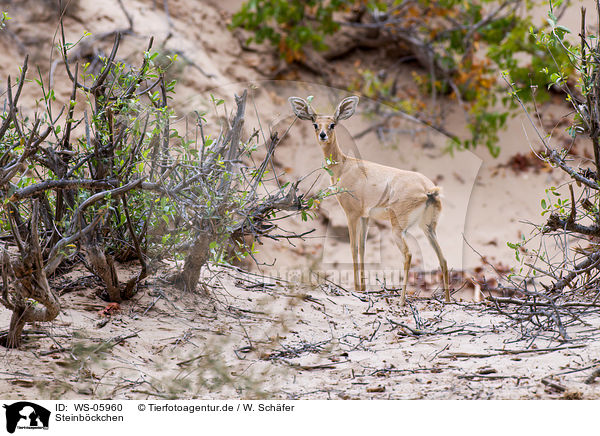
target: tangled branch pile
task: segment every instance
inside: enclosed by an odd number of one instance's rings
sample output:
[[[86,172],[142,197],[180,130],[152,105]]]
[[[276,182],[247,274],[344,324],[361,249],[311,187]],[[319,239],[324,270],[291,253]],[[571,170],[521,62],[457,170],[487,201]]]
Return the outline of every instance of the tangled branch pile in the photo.
[[[550,32],[536,35],[541,44],[561,50],[568,56],[568,64],[555,64],[559,72],[550,74],[550,79],[558,86],[565,90],[568,102],[572,105],[574,115],[572,124],[567,130],[573,138],[583,137],[594,159],[581,158],[570,148],[555,147],[550,143],[551,137],[540,130],[530,116],[532,123],[546,151],[539,157],[569,176],[567,196],[559,187],[553,186],[546,190],[548,196],[541,201],[543,215],[549,216],[544,224],[537,226],[532,239],[539,241],[539,246],[531,248],[531,239],[508,245],[514,249],[517,259],[523,261],[519,273],[510,277],[511,287],[522,297],[518,298],[491,298],[495,303],[511,305],[511,316],[532,328],[526,329],[528,335],[544,330],[554,330],[562,340],[570,340],[567,327],[582,323],[583,316],[593,313],[600,313],[600,132],[600,45],[598,41],[600,34],[588,34],[586,28],[585,11],[582,7],[580,39],[578,46],[569,42],[567,36],[570,32],[567,28],[560,26],[551,11],[552,28]],[[570,85],[568,71],[575,69],[578,80],[576,88]],[[516,85],[511,83],[514,98],[525,108],[516,90]]]

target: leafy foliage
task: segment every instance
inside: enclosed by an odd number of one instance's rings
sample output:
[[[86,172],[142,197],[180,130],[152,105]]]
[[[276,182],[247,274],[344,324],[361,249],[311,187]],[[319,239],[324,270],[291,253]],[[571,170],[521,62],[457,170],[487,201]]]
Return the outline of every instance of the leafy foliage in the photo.
[[[369,97],[378,99],[431,125],[440,126],[443,122],[443,115],[435,99],[440,93],[449,96],[465,111],[471,137],[459,138],[451,134],[454,146],[468,148],[485,145],[494,156],[498,154],[498,132],[503,128],[510,113],[516,107],[512,99],[506,96],[502,83],[497,83],[501,71],[506,71],[517,82],[524,101],[531,101],[531,89],[538,89],[538,101],[546,98],[548,75],[559,73],[556,64],[564,68],[568,65],[568,58],[559,46],[541,50],[534,35],[537,31],[529,12],[534,3],[514,0],[445,0],[373,1],[357,2],[349,0],[337,1],[282,2],[277,0],[253,0],[247,2],[234,17],[233,26],[242,27],[254,33],[253,38],[258,42],[268,40],[277,47],[287,61],[301,60],[304,55],[303,48],[310,44],[320,50],[328,50],[323,41],[325,36],[349,28],[356,32],[355,37],[364,38],[372,34],[381,39],[383,48],[408,51],[423,67],[423,71],[414,75],[415,86],[421,91],[417,95],[403,96],[395,90],[393,74],[389,74],[387,79],[378,79],[376,73],[369,69],[359,70],[359,79],[350,85]],[[357,11],[348,22],[342,20],[342,12]],[[557,33],[567,33],[550,20],[547,24]]]
[[[283,57],[290,62],[303,56],[302,47],[309,45],[321,50],[326,48],[323,39],[325,35],[331,34],[339,29],[339,25],[334,21],[333,13],[337,11],[347,9],[352,2],[344,0],[250,0],[243,4],[240,11],[234,15],[232,23],[233,27],[243,27],[254,32],[254,36],[250,39],[260,43],[267,40],[278,48]]]

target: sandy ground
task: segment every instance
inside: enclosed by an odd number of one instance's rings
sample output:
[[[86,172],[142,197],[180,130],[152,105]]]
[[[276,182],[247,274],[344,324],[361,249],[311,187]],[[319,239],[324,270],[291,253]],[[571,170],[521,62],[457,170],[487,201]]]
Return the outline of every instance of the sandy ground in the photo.
[[[149,282],[143,292],[107,319],[97,314],[105,306],[93,300],[93,280],[74,274],[80,285],[69,287],[62,297],[66,308],[52,325],[30,328],[23,351],[3,351],[0,378],[1,398],[103,398],[136,399],[156,398],[241,399],[256,398],[311,399],[472,399],[599,398],[600,392],[596,386],[583,383],[597,363],[599,318],[589,319],[587,331],[571,331],[579,340],[563,345],[542,336],[524,346],[519,326],[479,305],[443,305],[430,300],[417,301],[406,308],[398,308],[396,295],[383,292],[357,296],[334,286],[310,287],[271,282],[230,269],[214,270],[203,278],[211,296],[184,294],[167,287],[157,278]]]
[[[95,282],[78,271],[62,282],[64,309],[56,322],[29,328],[28,341],[22,350],[1,352],[0,395],[4,398],[168,398],[449,398],[598,398],[595,385],[582,384],[598,360],[598,347],[588,337],[593,333],[572,331],[575,347],[543,352],[533,350],[562,346],[546,338],[523,342],[519,327],[482,306],[455,304],[443,306],[433,300],[415,299],[411,308],[398,308],[396,294],[381,289],[398,287],[401,255],[392,242],[388,223],[371,223],[366,253],[370,295],[353,295],[348,237],[343,212],[333,197],[323,202],[315,218],[305,223],[296,218],[285,221],[284,227],[295,232],[316,231],[294,245],[264,240],[258,256],[264,264],[252,269],[260,275],[282,278],[278,281],[225,270],[206,271],[204,294],[186,295],[170,288],[157,277],[149,279],[142,293],[107,319],[96,313],[105,306],[94,294]],[[404,169],[420,171],[444,188],[444,212],[438,228],[440,243],[453,271],[472,270],[482,264],[480,252],[495,266],[515,266],[513,252],[505,245],[531,230],[523,221],[540,222],[540,201],[547,186],[561,184],[561,175],[546,171],[514,171],[505,165],[513,155],[539,147],[524,116],[510,119],[508,129],[500,134],[501,156],[495,160],[483,149],[447,154],[445,139],[408,123],[397,126],[406,132],[379,140],[373,131],[357,140],[351,138],[377,122],[372,113],[376,103],[362,99],[358,115],[338,126],[341,147],[349,154]],[[261,54],[242,52],[237,39],[224,28],[238,1],[215,2],[169,1],[171,27],[162,10],[153,8],[153,1],[125,1],[138,36],[125,37],[120,56],[132,61],[153,34],[159,47],[170,30],[174,33],[162,49],[179,51],[188,63],[178,71],[177,107],[182,117],[191,110],[208,108],[211,94],[227,99],[230,109],[232,94],[253,85],[245,130],[261,127],[266,135],[271,128],[284,133],[294,121],[286,97],[315,95],[314,105],[319,112],[332,112],[345,93],[313,82],[265,81],[261,72]],[[6,61],[0,65],[0,83],[17,71],[16,65],[27,51],[47,72],[54,61],[46,59],[57,18],[42,7],[11,11],[10,37],[0,38],[0,48]],[[274,154],[280,181],[292,181],[314,171],[303,183],[304,190],[328,187],[328,175],[321,169],[323,159],[309,124],[295,121]],[[82,0],[65,21],[68,39],[75,40],[86,30],[96,34],[128,25],[116,1],[96,2]],[[437,271],[437,260],[420,231],[411,229],[409,239],[415,273],[409,288],[411,295],[428,296],[415,272]],[[550,128],[569,109],[550,104],[541,110],[544,123]],[[66,98],[70,90],[59,65],[54,76],[59,100]],[[464,121],[458,112],[448,121],[459,134]],[[439,277],[433,273],[426,281],[432,292],[439,287]],[[32,96],[24,95],[25,111],[36,108]],[[8,325],[9,312],[0,309],[0,325]],[[542,380],[553,380],[566,389],[549,388]],[[455,296],[468,302],[470,291]],[[564,141],[564,135],[557,131],[554,140]],[[315,281],[316,272],[330,281]],[[108,51],[110,40],[98,45]],[[590,329],[600,321],[590,318]],[[532,352],[512,354],[527,347]]]

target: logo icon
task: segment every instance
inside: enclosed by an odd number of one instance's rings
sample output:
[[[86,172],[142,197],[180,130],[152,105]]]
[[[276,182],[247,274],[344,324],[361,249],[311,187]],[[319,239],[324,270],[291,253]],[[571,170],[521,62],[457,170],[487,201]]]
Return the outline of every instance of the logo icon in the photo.
[[[43,407],[31,402],[21,401],[23,402],[17,402],[10,405],[4,405],[6,416],[6,426],[8,433],[14,433],[17,428],[22,429],[48,429],[51,412]]]

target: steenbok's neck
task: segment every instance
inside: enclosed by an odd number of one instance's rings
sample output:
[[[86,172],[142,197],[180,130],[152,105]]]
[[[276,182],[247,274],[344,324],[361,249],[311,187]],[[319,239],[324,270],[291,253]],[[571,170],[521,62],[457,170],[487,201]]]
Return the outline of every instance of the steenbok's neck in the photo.
[[[324,157],[328,168],[329,166],[332,170],[340,164],[344,163],[346,157],[338,145],[337,138],[334,137],[330,142],[326,143],[323,149]]]

